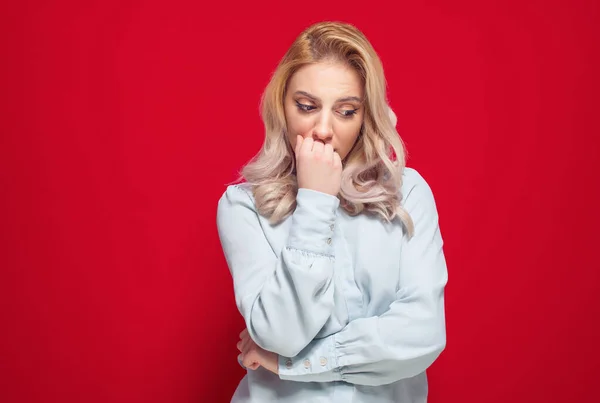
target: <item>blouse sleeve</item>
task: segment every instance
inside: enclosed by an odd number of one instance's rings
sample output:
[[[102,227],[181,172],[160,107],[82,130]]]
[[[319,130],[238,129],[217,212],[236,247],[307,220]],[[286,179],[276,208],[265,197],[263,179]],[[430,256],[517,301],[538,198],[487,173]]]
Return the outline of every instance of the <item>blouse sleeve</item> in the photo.
[[[279,375],[281,379],[309,382],[343,381],[363,385],[382,385],[418,375],[427,369],[445,348],[446,341],[444,303],[444,289],[447,282],[447,268],[442,247],[443,243],[438,222],[438,214],[431,189],[422,177],[418,176],[417,180],[405,200],[405,207],[411,216],[415,225],[415,235],[403,245],[400,266],[400,288],[387,311],[379,316],[355,319],[338,333],[313,341],[296,356],[284,356],[279,358]]]
[[[278,256],[266,238],[253,200],[248,191],[239,185],[228,187],[219,201],[217,212],[217,224],[220,241],[233,281],[236,304],[245,321],[250,336],[263,349],[285,356],[295,356],[310,343],[327,321],[333,309],[334,303],[333,267],[334,261],[333,237],[339,198],[307,189],[298,189],[297,206],[291,217],[291,225],[286,245]]]

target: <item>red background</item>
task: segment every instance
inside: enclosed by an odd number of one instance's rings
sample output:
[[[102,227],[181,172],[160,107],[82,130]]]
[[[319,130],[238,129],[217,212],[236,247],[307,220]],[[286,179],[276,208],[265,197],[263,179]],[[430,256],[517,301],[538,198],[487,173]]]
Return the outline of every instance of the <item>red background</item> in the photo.
[[[298,33],[309,24],[326,18],[353,22],[366,33],[383,59],[389,84],[389,96],[410,154],[409,165],[419,170],[431,184],[438,202],[450,276],[447,292],[448,346],[430,371],[431,403],[600,402],[599,304],[598,213],[598,110],[598,3],[594,1],[466,2],[437,0],[427,5],[368,3],[274,2],[270,5],[190,2],[23,2],[2,6],[1,22],[0,186],[1,270],[0,402],[96,402],[227,402],[242,375],[235,346],[242,323],[234,304],[232,286],[217,237],[215,223],[216,202],[239,167],[257,151],[264,137],[257,102],[273,68]]]

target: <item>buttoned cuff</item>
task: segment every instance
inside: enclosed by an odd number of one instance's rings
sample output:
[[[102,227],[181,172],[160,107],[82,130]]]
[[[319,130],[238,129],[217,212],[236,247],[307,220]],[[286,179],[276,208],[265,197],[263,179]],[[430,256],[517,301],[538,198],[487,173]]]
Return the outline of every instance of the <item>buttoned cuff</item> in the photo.
[[[315,340],[301,352],[297,356],[292,358],[279,356],[278,369],[280,379],[296,381],[307,380],[312,380],[322,382],[338,381],[342,380],[341,373],[339,372],[335,348],[335,343],[334,334],[325,338]]]
[[[287,247],[289,248],[321,255],[332,256],[334,255],[333,237],[337,212],[340,202],[337,197],[324,193],[303,188],[299,188],[296,199],[297,205],[292,217],[292,224],[288,240]]]

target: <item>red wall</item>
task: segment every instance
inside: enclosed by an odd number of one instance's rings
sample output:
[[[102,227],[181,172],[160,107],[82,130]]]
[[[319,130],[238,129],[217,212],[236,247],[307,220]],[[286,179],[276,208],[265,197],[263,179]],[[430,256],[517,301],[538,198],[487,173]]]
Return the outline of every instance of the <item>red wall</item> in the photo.
[[[264,136],[257,109],[260,94],[281,55],[304,26],[322,19],[341,19],[357,24],[371,39],[386,66],[390,99],[410,154],[409,163],[428,179],[438,200],[450,274],[447,296],[448,348],[430,370],[431,403],[598,402],[600,320],[598,239],[600,198],[598,194],[599,152],[598,95],[597,2],[539,1],[525,2],[428,2],[428,6],[355,3],[275,2],[267,9],[253,1],[237,6],[226,1],[204,6],[199,2],[25,2],[2,6],[1,19],[0,197],[1,261],[0,402],[108,403],[227,402],[241,376],[235,345],[242,323],[235,307],[230,279],[215,231],[216,202],[239,167],[256,152]]]

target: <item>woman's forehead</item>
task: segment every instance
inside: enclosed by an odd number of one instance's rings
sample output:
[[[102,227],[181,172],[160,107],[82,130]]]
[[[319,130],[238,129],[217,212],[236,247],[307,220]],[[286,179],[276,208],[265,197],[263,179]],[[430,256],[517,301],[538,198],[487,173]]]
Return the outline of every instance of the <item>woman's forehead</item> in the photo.
[[[297,71],[290,79],[288,90],[290,95],[302,95],[314,98],[323,101],[337,100],[343,98],[349,98],[354,97],[362,99],[362,82],[359,75],[355,70],[348,66],[340,63],[317,63],[304,66]]]

